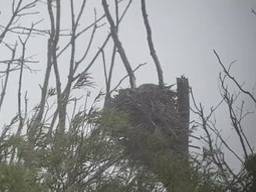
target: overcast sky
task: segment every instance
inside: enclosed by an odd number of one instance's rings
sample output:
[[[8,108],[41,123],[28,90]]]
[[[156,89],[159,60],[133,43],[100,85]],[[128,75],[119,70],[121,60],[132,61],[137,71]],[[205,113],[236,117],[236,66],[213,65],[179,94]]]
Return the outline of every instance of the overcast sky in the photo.
[[[256,9],[256,0],[151,0],[147,0],[149,18],[153,32],[153,38],[158,55],[163,68],[165,82],[168,84],[173,84],[178,76],[184,75],[189,78],[190,84],[193,89],[198,101],[202,102],[205,106],[209,107],[216,104],[220,99],[218,85],[218,74],[221,70],[216,58],[213,53],[213,48],[217,51],[226,65],[235,60],[237,60],[232,69],[232,72],[241,83],[245,83],[244,86],[255,94],[256,84],[256,17],[251,12],[252,8]],[[157,78],[154,66],[148,52],[145,33],[140,8],[140,1],[134,0],[134,2],[120,27],[120,37],[130,61],[134,67],[138,64],[147,62],[147,64],[142,70],[137,72],[137,84],[148,83],[157,83]],[[24,89],[28,90],[31,102],[39,100],[39,84],[44,74],[39,72],[31,74],[27,72],[24,81]],[[6,121],[17,107],[17,103],[12,101],[17,97],[13,93],[17,81],[17,76],[12,76],[12,87],[8,91],[8,99],[1,113],[0,120],[2,122]],[[31,54],[37,54],[37,59],[41,62],[34,68],[39,69],[43,69],[46,56],[43,51],[46,46],[46,38],[41,38],[37,39],[33,39],[31,45]],[[98,63],[91,69],[99,89],[104,87],[102,65]],[[256,132],[255,128],[256,120],[256,114],[250,117],[246,126],[251,142],[256,142]],[[10,7],[9,0],[0,0],[0,7],[1,11],[0,22],[5,22],[8,15],[7,11]],[[100,7],[100,1],[96,0],[88,0],[88,15],[92,12],[94,6],[98,9],[98,16],[102,10]],[[115,67],[115,83],[126,73],[122,64],[121,64]],[[220,126],[230,125],[225,116],[225,110],[215,116],[219,122]],[[62,15],[64,27],[69,17],[68,13],[69,9],[69,5],[64,5]],[[45,13],[46,5],[42,4],[39,9],[42,9],[42,17],[48,17]],[[97,35],[99,41],[104,39],[103,32]],[[229,138],[231,142],[236,143],[236,139]],[[99,45],[93,45],[96,51]],[[61,1],[65,4],[69,0]],[[255,109],[255,105],[249,109]],[[64,74],[62,78],[67,78]],[[1,59],[5,58],[1,55]]]
[[[213,106],[220,101],[218,78],[219,73],[221,69],[216,58],[213,53],[213,48],[218,52],[223,62],[227,67],[232,61],[237,60],[231,70],[235,77],[242,83],[244,83],[244,87],[251,91],[256,95],[256,36],[256,17],[251,13],[251,9],[256,7],[256,0],[197,0],[193,1],[185,0],[166,0],[148,1],[148,12],[153,31],[153,37],[157,52],[164,70],[164,74],[165,82],[170,84],[175,83],[175,78],[183,74],[189,78],[190,84],[196,96],[197,100],[201,102],[207,107]],[[121,38],[129,56],[133,63],[139,63],[146,61],[149,65],[144,68],[141,72],[138,72],[138,78],[139,83],[150,82],[157,82],[156,74],[150,57],[144,57],[149,54],[146,45],[145,31],[142,24],[140,8],[140,4],[136,3],[127,16],[125,21],[121,26]],[[235,149],[238,149],[240,145],[236,137],[232,136],[229,131],[230,123],[228,120],[227,111],[224,107],[216,115],[219,127],[223,129],[227,139],[231,142]],[[246,131],[252,143],[255,144],[256,140],[256,114],[249,116],[245,125]],[[250,107],[246,106],[248,110],[255,110],[255,106]],[[248,98],[242,98],[247,100]]]
[[[256,0],[197,0],[193,1],[185,0],[160,0],[158,1],[148,1],[150,20],[152,24],[154,35],[154,40],[162,64],[164,68],[166,82],[173,82],[175,77],[184,74],[189,78],[192,88],[197,96],[197,99],[208,107],[217,103],[220,98],[217,80],[221,69],[213,52],[213,48],[217,51],[226,65],[235,60],[237,60],[232,69],[234,75],[249,90],[253,90],[254,95],[256,95],[256,17],[251,12],[252,8],[256,9]],[[235,149],[239,148],[238,138],[231,135],[227,128],[231,124],[228,120],[227,111],[223,108],[216,116],[219,127],[223,129],[227,139],[231,142]],[[256,113],[249,117],[245,125],[246,131],[251,141],[255,146],[256,140]],[[255,106],[247,109],[249,110],[255,110]],[[127,43],[130,47],[133,43]],[[131,19],[130,23],[134,22]]]

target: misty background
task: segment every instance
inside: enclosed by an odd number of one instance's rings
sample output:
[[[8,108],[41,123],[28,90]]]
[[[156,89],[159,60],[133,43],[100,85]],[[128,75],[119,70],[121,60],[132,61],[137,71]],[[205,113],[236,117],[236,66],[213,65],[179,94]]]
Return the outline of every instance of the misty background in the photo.
[[[231,72],[244,87],[256,94],[256,16],[252,14],[251,9],[256,7],[256,0],[196,0],[192,1],[186,0],[147,0],[147,7],[152,30],[155,47],[164,71],[164,80],[167,84],[171,84],[175,83],[177,77],[183,75],[189,78],[189,81],[197,101],[202,103],[208,109],[219,102],[221,98],[219,93],[218,76],[221,69],[216,58],[213,53],[213,48],[218,52],[224,64],[228,66],[232,61],[236,60],[232,68]],[[144,63],[148,64],[136,72],[137,82],[138,85],[145,83],[157,83],[157,75],[147,47],[146,35],[141,14],[140,3],[135,0],[120,26],[120,38],[127,53],[129,60],[134,68],[139,64]],[[28,49],[28,55],[33,55],[33,58],[39,62],[30,66],[36,71],[32,72],[26,71],[24,77],[23,90],[23,94],[28,90],[29,106],[30,111],[40,99],[40,84],[44,76],[44,68],[46,61],[47,37],[41,36],[29,40]],[[17,93],[18,71],[17,74],[12,73],[10,77],[10,85],[7,91],[7,98],[2,109],[0,119],[0,125],[8,122],[17,113]],[[218,127],[221,128],[225,138],[230,142],[235,150],[239,150],[239,145],[236,136],[232,137],[228,128],[230,123],[226,115],[226,110],[224,106],[215,114]],[[99,58],[90,70],[97,88],[91,90],[93,94],[104,88],[103,64]],[[94,0],[90,0],[87,4],[87,12],[83,17],[84,23],[89,25],[93,20],[93,9],[96,8],[98,17],[102,15],[103,11],[100,5],[100,1]],[[248,118],[245,125],[245,131],[251,142],[255,147],[256,137],[256,114],[251,114]],[[98,49],[105,37],[106,32],[110,30],[107,23],[98,31],[91,51]],[[7,22],[6,18],[11,15],[5,10],[10,10],[11,3],[5,0],[0,0],[0,23]],[[115,66],[112,85],[115,85],[126,73],[121,60],[119,65]],[[65,0],[61,17],[63,30],[69,23],[69,1]],[[61,77],[64,81],[67,77],[68,66],[65,63],[65,56],[63,56],[60,63]],[[41,18],[48,18],[46,5],[43,0],[37,8],[40,13]],[[80,42],[81,51],[88,44],[89,34],[86,34],[83,42]],[[45,29],[49,28],[49,23],[43,21],[38,27]],[[22,21],[24,25],[30,25],[32,19],[40,19],[38,18],[31,18]],[[0,59],[6,58],[6,54],[11,54],[1,49]],[[245,107],[251,112],[256,107],[249,104]],[[13,38],[10,34],[5,41],[14,42]],[[127,87],[129,83],[125,82],[121,87]]]

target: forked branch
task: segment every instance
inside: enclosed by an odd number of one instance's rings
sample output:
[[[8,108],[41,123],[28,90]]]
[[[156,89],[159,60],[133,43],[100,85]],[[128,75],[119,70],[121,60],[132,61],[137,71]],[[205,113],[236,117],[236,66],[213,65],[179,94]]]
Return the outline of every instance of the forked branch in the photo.
[[[116,46],[123,63],[125,67],[129,77],[130,83],[131,88],[135,88],[136,86],[136,79],[134,74],[130,63],[127,57],[126,53],[120,40],[118,35],[114,21],[110,13],[108,5],[106,0],[102,0],[102,3],[104,11],[106,15],[106,17],[110,25],[111,34],[112,40],[113,38],[114,43]]]

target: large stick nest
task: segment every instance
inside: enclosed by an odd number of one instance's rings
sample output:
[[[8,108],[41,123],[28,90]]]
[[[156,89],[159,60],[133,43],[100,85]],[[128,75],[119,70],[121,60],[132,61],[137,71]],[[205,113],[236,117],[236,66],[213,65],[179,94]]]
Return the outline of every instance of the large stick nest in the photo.
[[[180,122],[180,116],[178,110],[178,104],[177,93],[167,88],[160,88],[159,86],[151,84],[144,84],[137,88],[133,89],[121,89],[118,94],[111,101],[110,108],[114,113],[115,115],[126,114],[128,119],[129,125],[127,126],[120,126],[112,132],[112,136],[115,137],[125,145],[128,154],[130,155],[135,159],[147,159],[149,154],[155,154],[168,151],[169,154],[180,152],[183,144],[181,137],[184,131],[181,127]]]

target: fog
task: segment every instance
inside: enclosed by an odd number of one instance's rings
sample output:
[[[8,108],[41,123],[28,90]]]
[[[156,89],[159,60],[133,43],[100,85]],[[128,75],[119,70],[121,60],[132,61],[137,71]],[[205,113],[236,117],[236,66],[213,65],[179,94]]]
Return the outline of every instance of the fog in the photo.
[[[232,67],[231,72],[241,84],[255,95],[256,90],[256,67],[255,63],[256,59],[256,16],[252,14],[251,9],[256,9],[256,0],[216,0],[212,1],[208,0],[196,0],[192,1],[186,0],[148,0],[148,12],[153,34],[153,38],[156,50],[164,71],[164,80],[166,84],[171,84],[175,83],[177,77],[183,75],[188,78],[191,86],[198,102],[201,102],[207,110],[212,106],[216,105],[220,100],[218,77],[219,73],[222,70],[217,59],[213,53],[213,48],[218,52],[224,64],[228,66],[232,61],[236,60]],[[140,9],[140,3],[135,1],[128,12],[120,26],[120,38],[127,53],[128,57],[134,68],[139,64],[144,63],[148,64],[136,72],[137,82],[138,85],[145,83],[157,83],[157,74],[147,46],[146,35]],[[28,55],[35,55],[34,58],[40,62],[33,65],[34,72],[25,72],[23,92],[28,91],[29,105],[30,111],[40,98],[40,84],[43,78],[43,72],[46,60],[46,55],[44,51],[47,46],[47,37],[39,37],[30,39]],[[7,91],[7,98],[1,112],[0,120],[1,124],[8,122],[12,116],[16,113],[17,107],[17,72],[11,75],[11,85]],[[230,123],[227,117],[227,112],[225,108],[221,108],[215,116],[217,120],[217,124],[223,131],[226,139],[233,145],[235,149],[239,150],[239,145],[236,136],[230,135],[229,127]],[[104,84],[103,67],[99,58],[91,70],[92,75],[96,84],[96,88],[92,91],[96,92],[104,88]],[[93,21],[93,8],[96,8],[98,16],[102,15],[102,9],[99,1],[91,1],[88,1],[87,11],[83,19],[86,25]],[[256,142],[256,132],[255,127],[256,121],[255,114],[251,114],[245,124],[246,133],[253,144]],[[6,22],[6,18],[11,14],[6,11],[10,9],[10,3],[5,0],[0,0],[0,6],[1,10],[0,23]],[[106,32],[110,29],[105,25],[96,36],[96,41],[93,45],[92,49],[96,51],[106,36]],[[113,86],[126,74],[124,67],[120,60],[120,65],[116,65],[114,71]],[[63,30],[70,23],[69,19],[69,8],[68,1],[65,1],[62,10],[62,22]],[[61,78],[65,81],[67,77],[67,69],[64,57],[60,59],[61,67]],[[48,19],[46,12],[46,5],[42,2],[37,8],[41,13],[40,17]],[[79,43],[82,49],[87,43],[89,35],[87,35],[84,41]],[[39,28],[49,28],[48,23],[44,20]],[[255,110],[255,106],[246,105],[247,110],[251,111]],[[2,61],[8,53],[3,50],[1,56]],[[6,41],[13,42],[13,36],[9,35]],[[22,21],[24,25],[31,22],[29,19]],[[120,87],[128,87],[127,81]],[[249,99],[245,96],[244,100]],[[192,113],[191,118],[194,117]]]

